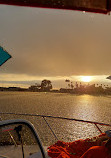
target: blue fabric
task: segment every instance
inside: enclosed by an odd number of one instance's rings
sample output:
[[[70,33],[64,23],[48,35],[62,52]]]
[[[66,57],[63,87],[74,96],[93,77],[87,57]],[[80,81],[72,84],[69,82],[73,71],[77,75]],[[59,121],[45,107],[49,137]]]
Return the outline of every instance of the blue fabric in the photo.
[[[10,56],[7,51],[5,51],[1,46],[0,48],[0,66],[4,63],[10,58],[11,58],[11,54]]]

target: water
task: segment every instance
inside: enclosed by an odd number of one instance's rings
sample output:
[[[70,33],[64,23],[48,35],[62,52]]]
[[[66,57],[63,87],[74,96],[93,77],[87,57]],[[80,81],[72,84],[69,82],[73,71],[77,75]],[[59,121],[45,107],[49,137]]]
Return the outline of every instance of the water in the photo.
[[[110,120],[111,112],[111,97],[109,96],[102,96],[80,95],[62,94],[58,93],[47,93],[27,92],[0,92],[0,112],[4,112],[25,113],[46,115],[57,116],[72,118],[101,122],[111,124],[111,118]],[[99,133],[94,125],[92,125],[84,123],[80,123],[73,121],[62,120],[52,119],[48,118],[47,121],[48,121],[59,140],[68,141],[72,141],[76,139],[84,138],[94,136],[98,134],[100,134]],[[56,141],[50,130],[45,122],[42,118],[38,117],[27,116],[7,115],[1,115],[2,120],[3,119],[15,119],[19,118],[26,119],[32,122],[37,130],[42,141],[44,145],[48,145],[54,143],[52,142]],[[107,129],[108,128],[109,130],[109,127],[105,128],[101,127],[103,131]]]

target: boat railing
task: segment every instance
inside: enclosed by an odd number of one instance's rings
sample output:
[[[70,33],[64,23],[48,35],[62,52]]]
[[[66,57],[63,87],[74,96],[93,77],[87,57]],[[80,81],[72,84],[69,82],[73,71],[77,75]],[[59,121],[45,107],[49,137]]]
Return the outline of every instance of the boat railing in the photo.
[[[88,121],[80,119],[70,118],[57,116],[45,115],[34,114],[30,114],[24,113],[26,114],[22,113],[13,113],[9,112],[11,113],[7,112],[0,112],[1,115],[5,114],[6,116],[6,114],[9,115],[15,115],[20,116],[18,115],[23,116],[32,116],[39,117],[43,118],[50,130],[54,136],[57,141],[58,139],[56,135],[50,125],[47,119],[48,118],[58,119],[65,120],[75,121],[82,122],[95,125],[95,126],[100,133],[103,133],[99,126],[99,125],[103,126],[107,126],[111,127],[111,124],[101,123],[100,122]]]

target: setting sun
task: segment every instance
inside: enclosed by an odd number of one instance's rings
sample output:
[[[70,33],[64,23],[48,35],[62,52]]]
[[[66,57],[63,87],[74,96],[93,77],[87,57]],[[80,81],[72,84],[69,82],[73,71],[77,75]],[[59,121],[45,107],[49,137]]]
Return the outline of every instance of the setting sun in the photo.
[[[92,79],[92,77],[90,76],[81,76],[81,81],[86,82],[90,82]]]

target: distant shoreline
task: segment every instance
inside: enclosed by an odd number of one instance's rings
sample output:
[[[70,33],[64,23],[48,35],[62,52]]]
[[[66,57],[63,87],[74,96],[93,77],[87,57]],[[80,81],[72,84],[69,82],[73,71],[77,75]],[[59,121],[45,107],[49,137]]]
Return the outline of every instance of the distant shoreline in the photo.
[[[68,94],[76,96],[86,95],[95,96],[111,96],[111,94],[108,94],[104,93],[106,94],[102,93],[97,94],[95,93],[96,94],[90,93],[73,93],[65,92],[61,92],[58,90],[57,92],[53,91],[38,91],[40,92],[36,91],[31,91],[25,90],[27,91],[23,90],[25,91],[21,90],[22,91],[18,90],[20,91],[14,90],[16,91],[12,90],[14,91],[10,90],[3,90],[5,91],[0,91],[0,93],[4,92],[4,93],[8,92],[6,93],[10,92],[14,93],[12,92],[16,92],[20,93],[18,92],[23,93],[21,92],[26,93],[51,93],[55,94],[53,93],[58,94]]]

